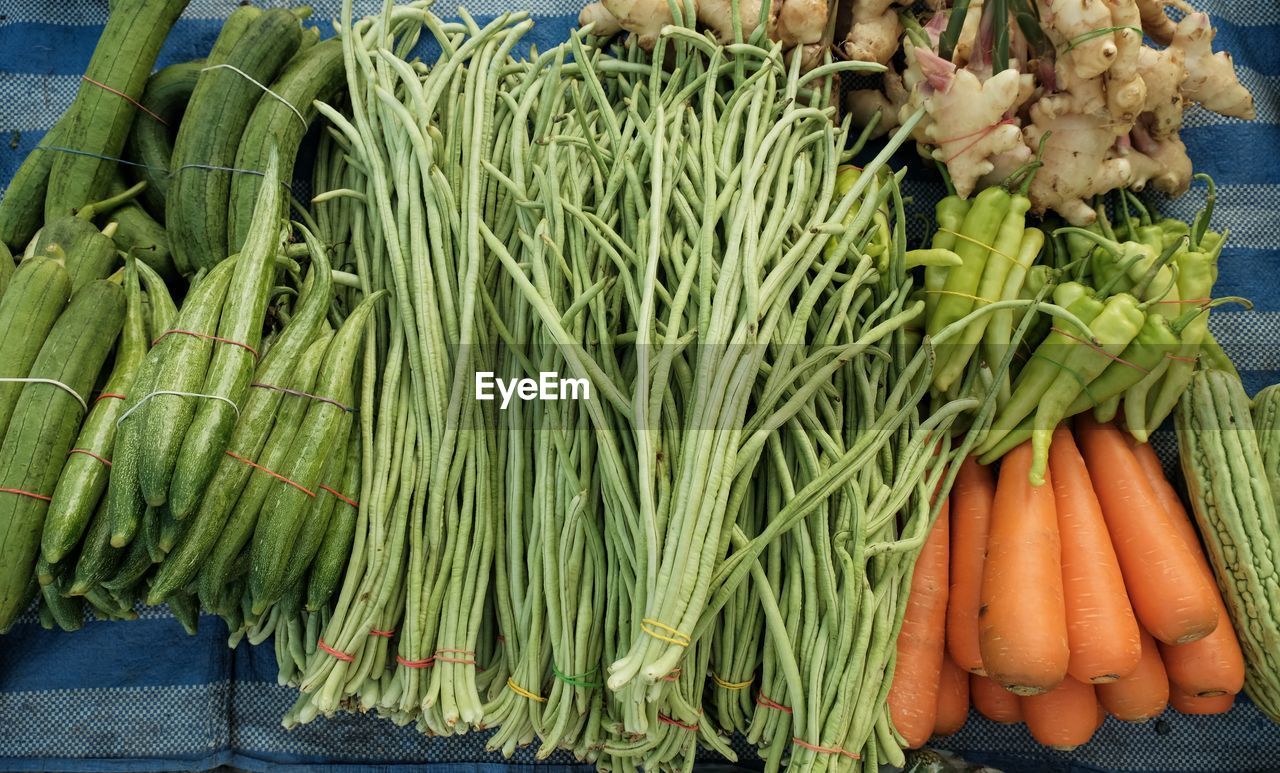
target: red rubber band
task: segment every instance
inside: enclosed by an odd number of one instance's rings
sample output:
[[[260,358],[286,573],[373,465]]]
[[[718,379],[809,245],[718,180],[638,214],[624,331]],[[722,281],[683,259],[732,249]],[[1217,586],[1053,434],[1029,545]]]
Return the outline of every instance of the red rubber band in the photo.
[[[760,706],[781,711],[787,714],[793,714],[792,708],[776,702],[766,696],[762,693],[757,693],[756,702]]]
[[[1052,327],[1051,330],[1069,339],[1090,347],[1099,353],[1115,362],[1125,365],[1145,374],[1151,373],[1142,367],[1111,354],[1092,342],[1075,336],[1064,331],[1056,327]]]
[[[14,488],[6,488],[0,487],[0,493],[9,493],[28,497],[46,502],[50,502],[52,497]]]
[[[397,663],[408,668],[420,669],[432,667],[435,658],[429,657],[423,660],[406,660],[398,654],[395,659]]]
[[[98,87],[106,91],[122,98],[162,124],[167,127],[169,126],[168,122],[163,118],[124,92],[115,89],[105,84],[88,77],[87,75],[82,75],[82,80]]]
[[[829,754],[838,754],[856,760],[861,759],[860,755],[852,753],[837,747],[823,747],[807,743],[798,737],[793,737],[793,743],[802,747],[818,753]]]
[[[176,329],[172,329],[167,331],[152,341],[151,346],[153,347],[167,336],[173,334],[187,335],[212,341],[218,343],[223,343],[239,347],[251,353],[256,361],[259,357],[258,351],[254,348],[242,342],[232,340],[201,332]]]
[[[943,162],[948,164],[974,148],[991,133],[1001,126],[1012,123],[1012,119],[1005,119],[982,130],[976,138],[971,142]]]
[[[123,400],[127,399],[125,395],[121,394],[113,393],[101,393],[94,401],[95,403],[101,400],[110,398]]]
[[[1200,298],[1196,299],[1166,300],[1156,301],[1155,305],[1168,304],[1194,304],[1201,305],[1210,303],[1213,299],[1211,298]]]
[[[328,492],[341,501],[357,509],[359,508],[359,503],[356,501],[325,485],[318,486],[320,490]]]
[[[334,405],[349,413],[355,412],[354,408],[346,405],[334,399],[281,386],[255,382],[250,385],[252,387],[262,388],[277,391],[294,396],[307,398]]]
[[[679,728],[685,730],[695,732],[699,729],[699,725],[695,724],[693,725],[685,724],[661,713],[659,713],[657,719],[662,722]]]
[[[341,661],[350,662],[354,662],[354,656],[350,654],[339,651],[326,644],[322,637],[317,639],[317,644],[320,649]]]
[[[1012,123],[1012,119],[1003,119],[1003,120],[991,126],[981,128],[969,133],[936,141],[936,144],[941,145],[972,138],[978,135],[988,133],[993,130],[996,126]]]
[[[1167,357],[1172,360],[1194,364],[1198,362],[1200,358],[1192,358],[1168,354]]]
[[[72,454],[80,454],[88,456],[100,462],[107,467],[112,467],[112,462],[86,449],[73,448],[68,453],[68,457]]]
[[[387,630],[371,629],[370,634],[371,636],[387,638],[391,638],[394,634],[394,630]]]
[[[301,491],[310,497],[314,498],[316,494],[310,490],[278,473],[273,471],[246,458],[238,455],[229,450],[225,450],[226,454],[256,469],[260,470],[277,479]]]

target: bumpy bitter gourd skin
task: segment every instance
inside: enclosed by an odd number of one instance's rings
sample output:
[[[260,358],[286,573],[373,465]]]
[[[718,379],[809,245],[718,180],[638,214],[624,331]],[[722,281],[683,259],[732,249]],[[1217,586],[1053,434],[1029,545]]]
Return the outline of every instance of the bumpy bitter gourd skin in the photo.
[[[1246,660],[1246,690],[1255,703],[1275,721],[1280,721],[1280,569],[1276,562],[1276,550],[1280,548],[1280,532],[1274,496],[1265,471],[1259,438],[1251,417],[1249,401],[1238,378],[1218,370],[1199,371],[1181,401],[1176,418],[1182,466],[1195,516]]]

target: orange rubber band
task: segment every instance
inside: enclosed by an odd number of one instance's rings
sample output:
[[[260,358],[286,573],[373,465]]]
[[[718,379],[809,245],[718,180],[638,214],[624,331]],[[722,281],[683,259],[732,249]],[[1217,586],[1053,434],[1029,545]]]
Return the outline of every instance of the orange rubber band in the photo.
[[[387,638],[391,638],[394,634],[394,630],[387,630],[371,629],[370,634],[371,636]]]
[[[325,485],[321,485],[318,489],[328,492],[341,501],[357,509],[359,508],[359,503],[356,501]]]
[[[353,662],[355,657],[351,654],[342,652],[326,644],[322,637],[317,639],[317,645],[321,650],[342,661],[347,662]]]
[[[668,716],[661,713],[659,713],[657,717],[659,721],[688,731],[695,732],[699,730],[699,725],[695,724],[691,725],[683,723]]]
[[[243,349],[251,353],[254,357],[255,361],[259,359],[259,352],[254,348],[242,342],[232,340],[201,332],[176,329],[170,329],[152,341],[151,346],[153,347],[167,336],[173,334],[187,335],[212,341],[216,343],[222,343],[232,345]]]
[[[0,493],[9,493],[24,496],[46,502],[50,502],[52,497],[14,488],[6,488],[0,487]]]
[[[68,457],[72,454],[80,454],[88,456],[100,462],[107,467],[111,467],[112,463],[110,460],[106,459],[101,456],[86,449],[74,448],[68,452]]]
[[[861,759],[860,755],[849,752],[841,748],[835,747],[823,747],[807,743],[798,737],[793,737],[793,743],[816,753],[829,754],[838,754],[851,759],[857,760]]]
[[[789,714],[793,713],[792,708],[776,702],[766,696],[762,693],[757,693],[756,699],[756,703],[763,707],[780,711]]]
[[[1199,362],[1199,357],[1193,358],[1186,357],[1170,354],[1166,354],[1167,357],[1172,360],[1194,364]]]
[[[434,662],[434,658],[430,657],[422,660],[406,660],[398,654],[395,659],[397,663],[408,668],[420,669],[433,667]]]
[[[94,401],[95,403],[104,399],[118,399],[123,400],[127,399],[126,395],[115,393],[101,393]]]
[[[91,78],[86,75],[82,75],[82,80],[122,98],[166,127],[170,125],[166,120],[127,94]]]
[[[452,663],[466,665],[477,665],[475,659],[475,652],[471,651],[456,649],[437,649],[433,657],[438,662]],[[442,653],[449,654],[469,656],[465,658],[442,657]]]
[[[301,491],[310,497],[314,498],[317,495],[312,491],[276,472],[256,463],[229,450],[225,450],[226,454],[287,484]]]

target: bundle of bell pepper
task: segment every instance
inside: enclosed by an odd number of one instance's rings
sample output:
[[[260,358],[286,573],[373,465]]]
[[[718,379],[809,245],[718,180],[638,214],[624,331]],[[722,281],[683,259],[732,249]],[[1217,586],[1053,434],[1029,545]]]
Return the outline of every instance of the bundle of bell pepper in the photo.
[[[1031,204],[1023,191],[992,187],[968,202],[953,196],[939,202],[933,248],[955,251],[961,265],[925,267],[926,333],[931,335],[978,307],[998,301],[1047,295],[1088,327],[1078,329],[1061,319],[1037,318],[1015,353],[1012,381],[1001,385],[995,419],[976,451],[987,464],[1030,438],[1035,452],[1030,476],[1034,485],[1042,484],[1053,429],[1064,419],[1089,410],[1103,423],[1122,415],[1129,432],[1142,443],[1172,412],[1202,359],[1229,370],[1230,364],[1209,331],[1208,311],[1224,302],[1248,303],[1236,298],[1212,299],[1225,236],[1209,229],[1216,195],[1212,181],[1201,175],[1208,187],[1205,206],[1190,224],[1157,215],[1126,191],[1099,203],[1100,220],[1088,228],[1061,227],[1045,232],[1026,223]],[[950,395],[970,382],[973,368],[990,377],[1009,350],[1018,311],[1001,311],[975,321],[960,342],[939,349],[933,388]],[[1109,202],[1114,216],[1105,215]]]

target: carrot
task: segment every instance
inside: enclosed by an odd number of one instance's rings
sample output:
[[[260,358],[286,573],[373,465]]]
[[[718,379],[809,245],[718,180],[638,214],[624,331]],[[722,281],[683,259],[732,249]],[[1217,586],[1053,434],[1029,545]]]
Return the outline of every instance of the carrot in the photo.
[[[1109,533],[1087,469],[1069,430],[1060,425],[1054,432],[1049,457],[1062,548],[1061,553],[1064,595],[1070,655],[1068,673],[1077,680],[1098,684],[1114,681],[1136,670],[1141,654],[1141,639]]]
[[[1170,685],[1154,639],[1147,632],[1142,631],[1142,656],[1138,667],[1132,674],[1109,684],[1097,685],[1097,695],[1104,708],[1113,716],[1123,721],[1144,722],[1161,714],[1166,709],[1170,695]]]
[[[1170,705],[1178,712],[1189,715],[1210,715],[1227,713],[1234,705],[1237,696],[1230,694],[1226,694],[1206,697],[1190,695],[1174,687],[1170,695]]]
[[[961,464],[952,490],[951,502],[950,586],[947,611],[947,649],[955,664],[968,672],[985,675],[981,658],[978,615],[981,602],[981,586],[995,486],[995,481],[991,469],[978,464],[975,457],[968,457]]]
[[[1181,645],[1160,645],[1161,655],[1171,683],[1190,696],[1206,697],[1233,695],[1243,688],[1245,672],[1243,654],[1221,595],[1215,591],[1214,598],[1218,612],[1218,624],[1212,633],[1197,641]],[[1212,570],[1201,545],[1196,531],[1182,503],[1167,478],[1153,449],[1148,444],[1138,444],[1130,438],[1136,456],[1173,526],[1193,555],[1202,573],[1211,585],[1215,582]]]
[[[1033,449],[1028,441],[1003,457],[993,506],[986,564],[983,573],[979,627],[982,662],[989,676],[1018,695],[1033,695],[1053,689],[1066,676],[1069,656],[1060,556],[1060,542],[1050,473],[1045,481],[1051,485],[1033,486],[1028,481]]]
[[[969,704],[969,674],[962,669],[948,656],[944,656],[940,679],[936,718],[933,732],[933,736],[945,736],[954,734],[962,728],[967,720]]]
[[[948,506],[945,502],[923,546],[914,568],[907,605],[897,643],[896,665],[888,698],[891,720],[910,748],[920,748],[932,734],[936,720],[940,673],[945,652],[945,625],[948,588],[949,519]]]
[[[1003,724],[1013,724],[1023,721],[1020,699],[988,677],[971,673],[969,690],[973,706],[978,712],[991,721]]]
[[[1113,425],[1099,425],[1087,412],[1078,417],[1077,438],[1095,488],[1138,622],[1157,639],[1168,644],[1182,644],[1202,638],[1214,630],[1218,622],[1218,610],[1213,599],[1217,591],[1204,577],[1191,552],[1176,531],[1120,429]]]
[[[1043,745],[1064,751],[1069,751],[1089,741],[1099,726],[1097,701],[1094,685],[1086,683],[1067,677],[1054,689],[1044,694],[1022,697],[1020,701],[1025,722],[1034,739]]]

